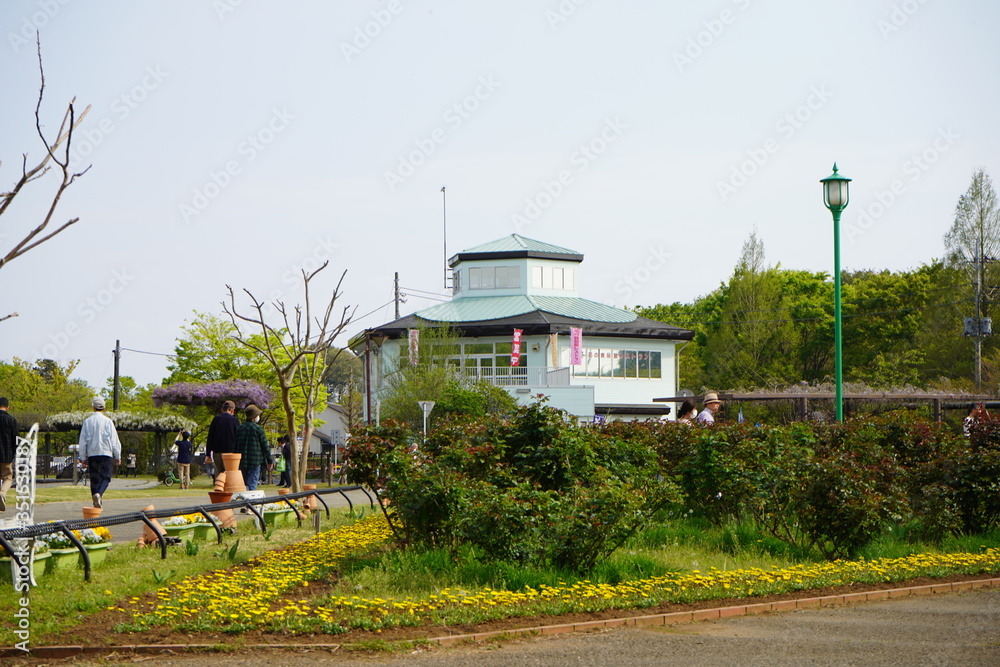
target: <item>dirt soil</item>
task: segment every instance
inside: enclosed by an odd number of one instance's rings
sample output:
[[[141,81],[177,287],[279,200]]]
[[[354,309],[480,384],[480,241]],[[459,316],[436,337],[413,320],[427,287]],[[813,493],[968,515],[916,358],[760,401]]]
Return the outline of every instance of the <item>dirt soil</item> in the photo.
[[[258,630],[244,632],[238,635],[225,633],[182,633],[154,627],[135,634],[121,634],[114,631],[116,624],[130,620],[130,614],[114,611],[104,611],[87,617],[83,623],[61,631],[57,637],[32,638],[34,646],[53,645],[113,646],[169,644],[224,644],[234,647],[259,644],[351,644],[377,641],[388,642],[542,626],[712,608],[878,590],[983,579],[992,575],[956,575],[939,578],[920,578],[891,583],[842,585],[769,596],[717,599],[687,604],[666,604],[638,609],[615,609],[592,613],[579,613],[556,616],[537,615],[506,619],[473,625],[446,626],[429,624],[421,626],[385,629],[380,633],[356,630],[340,634],[284,634]],[[318,581],[308,587],[310,598],[324,591]]]

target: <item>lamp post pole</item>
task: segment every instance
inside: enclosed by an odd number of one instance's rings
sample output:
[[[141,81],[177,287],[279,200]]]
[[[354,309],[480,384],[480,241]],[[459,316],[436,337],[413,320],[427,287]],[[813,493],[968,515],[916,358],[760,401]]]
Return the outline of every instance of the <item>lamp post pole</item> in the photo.
[[[847,178],[839,174],[835,162],[832,175],[820,181],[823,185],[824,191],[824,203],[831,212],[833,217],[834,243],[834,306],[835,368],[835,398],[836,418],[838,422],[843,422],[843,374],[842,351],[841,282],[840,257],[840,235],[839,231],[841,216],[849,201],[849,183],[852,179]]]
[[[837,422],[843,422],[843,370],[842,347],[841,273],[840,264],[840,236],[839,229],[842,210],[831,209],[833,219],[834,241],[834,311],[835,321],[834,326],[835,348],[835,371],[836,415]]]

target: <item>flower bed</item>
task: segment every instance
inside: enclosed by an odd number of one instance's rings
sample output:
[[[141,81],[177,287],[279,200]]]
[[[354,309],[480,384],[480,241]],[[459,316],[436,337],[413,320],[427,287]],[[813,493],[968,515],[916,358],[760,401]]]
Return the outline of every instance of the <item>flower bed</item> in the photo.
[[[829,562],[784,568],[694,571],[613,584],[597,584],[586,580],[555,586],[540,586],[516,591],[444,589],[423,597],[399,599],[355,596],[325,596],[310,600],[288,599],[286,592],[321,577],[350,551],[368,547],[388,537],[388,528],[382,518],[373,518],[351,527],[322,534],[286,550],[270,553],[254,562],[249,569],[206,574],[158,591],[159,603],[151,607],[132,602],[138,626],[165,624],[177,630],[224,630],[234,632],[262,627],[275,631],[340,633],[352,628],[375,630],[389,627],[434,624],[456,624],[542,614],[561,614],[650,607],[667,603],[682,603],[721,598],[763,596],[854,583],[877,583],[960,574],[994,573],[1000,570],[1000,549],[986,549],[983,553],[919,554],[904,558]]]
[[[157,591],[158,603],[150,607],[133,598],[128,604],[133,606],[135,624],[142,626],[170,624],[193,629],[224,626],[251,627],[282,618],[287,612],[280,609],[272,611],[273,604],[288,590],[305,586],[338,566],[340,560],[352,552],[368,548],[385,540],[390,535],[388,526],[383,517],[373,517],[349,526],[325,532],[285,549],[270,552],[249,562],[248,567],[215,571],[188,578]]]

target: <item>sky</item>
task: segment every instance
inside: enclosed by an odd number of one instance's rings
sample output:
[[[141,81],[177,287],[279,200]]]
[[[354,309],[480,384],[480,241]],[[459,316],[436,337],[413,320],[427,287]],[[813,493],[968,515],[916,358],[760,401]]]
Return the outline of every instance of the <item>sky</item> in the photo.
[[[520,0],[487,3],[454,0],[328,1],[227,0],[5,0],[0,7],[0,190],[7,191],[20,175],[22,154],[33,164],[44,154],[33,120],[40,82],[34,32],[40,35],[46,85],[41,114],[44,132],[53,137],[71,99],[78,114],[91,107],[72,140],[71,168],[84,172],[64,194],[52,224],[80,219],[60,235],[0,268],[0,315],[19,314],[0,323],[0,358],[80,360],[75,376],[98,388],[112,375],[115,341],[122,341],[121,372],[143,384],[162,381],[182,327],[200,311],[220,315],[230,285],[242,311],[250,307],[244,289],[263,299],[302,303],[298,272],[330,264],[313,282],[314,301],[324,303],[344,272],[339,303],[356,314],[344,337],[392,320],[394,271],[406,295],[403,316],[446,299],[444,256],[514,233],[584,253],[578,286],[583,297],[624,307],[693,300],[728,280],[746,239],[756,230],[770,265],[828,273],[833,271],[833,224],[818,182],[837,166],[854,181],[840,231],[843,269],[907,270],[940,257],[956,203],[978,167],[1000,177],[999,4],[982,0],[843,0],[834,4],[781,0],[654,1]],[[59,181],[54,171],[27,186],[0,220],[0,252],[5,253],[41,220]]]

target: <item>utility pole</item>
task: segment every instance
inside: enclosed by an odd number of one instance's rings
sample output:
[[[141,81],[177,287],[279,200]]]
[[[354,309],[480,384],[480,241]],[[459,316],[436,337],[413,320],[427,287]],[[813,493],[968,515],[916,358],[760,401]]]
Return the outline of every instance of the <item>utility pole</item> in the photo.
[[[113,351],[114,359],[113,395],[113,411],[117,411],[119,408],[120,386],[120,355],[121,349],[120,344],[120,340],[116,340],[116,346]]]
[[[443,208],[442,212],[443,224],[443,237],[444,271],[444,287],[446,291],[449,287],[448,282],[448,267],[447,244],[446,206],[446,186],[442,186],[440,191],[442,194],[442,204]]]
[[[395,314],[395,318],[396,320],[400,319],[400,300],[399,277],[399,273],[395,271],[394,278],[394,292]]]

